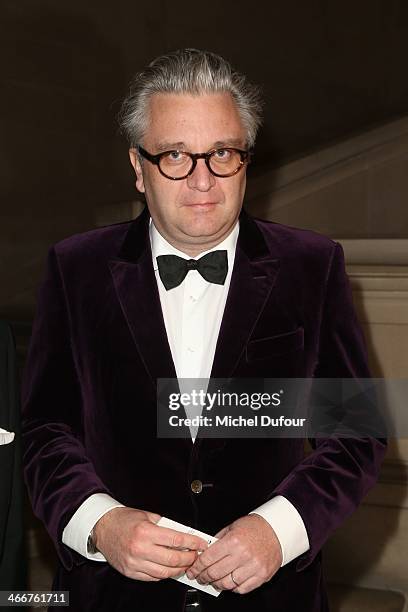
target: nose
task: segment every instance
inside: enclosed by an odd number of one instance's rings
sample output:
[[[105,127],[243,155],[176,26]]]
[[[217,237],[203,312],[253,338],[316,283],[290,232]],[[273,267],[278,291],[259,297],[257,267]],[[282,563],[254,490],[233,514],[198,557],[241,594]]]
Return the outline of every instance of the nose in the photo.
[[[187,177],[187,183],[189,188],[204,192],[209,191],[215,184],[215,177],[211,173],[207,167],[204,159],[198,159],[196,166],[192,174]]]

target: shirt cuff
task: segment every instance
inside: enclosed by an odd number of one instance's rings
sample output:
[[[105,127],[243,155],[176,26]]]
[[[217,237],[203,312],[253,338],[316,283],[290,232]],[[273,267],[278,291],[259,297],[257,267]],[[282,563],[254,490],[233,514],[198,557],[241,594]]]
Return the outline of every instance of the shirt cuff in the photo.
[[[87,498],[81,505],[73,515],[63,531],[62,538],[62,542],[86,558],[97,561],[107,561],[101,552],[92,553],[88,551],[88,539],[94,526],[102,516],[114,508],[125,506],[105,493],[96,493]]]
[[[4,429],[0,428],[0,445],[5,445],[9,444],[14,440],[15,434],[14,432],[10,432]]]
[[[285,565],[311,548],[304,523],[299,513],[292,503],[282,496],[276,496],[259,507],[249,514],[255,513],[263,517],[271,526],[275,532],[281,546],[282,552],[282,562],[281,567]]]

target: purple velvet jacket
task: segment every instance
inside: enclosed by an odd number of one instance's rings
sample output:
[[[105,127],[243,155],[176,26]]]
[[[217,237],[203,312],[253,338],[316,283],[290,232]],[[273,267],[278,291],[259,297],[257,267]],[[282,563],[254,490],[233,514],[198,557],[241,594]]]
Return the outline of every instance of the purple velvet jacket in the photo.
[[[277,494],[285,496],[300,512],[308,532],[310,550],[278,571],[270,581],[246,596],[224,592],[217,598],[205,595],[202,599],[205,612],[248,611],[322,612],[328,609],[322,577],[320,548],[333,531],[350,515],[376,480],[386,444],[376,439],[316,439],[313,453],[305,457],[302,439],[198,439],[194,445],[189,439],[156,439],[156,378],[176,376],[166,333],[152,264],[147,210],[134,221],[91,231],[62,241],[50,249],[46,275],[39,294],[37,313],[23,382],[24,472],[34,512],[44,523],[55,544],[60,562],[53,588],[70,590],[72,611],[182,611],[187,587],[170,579],[152,583],[128,579],[104,563],[89,561],[61,543],[62,530],[81,503],[93,493],[106,492],[127,506],[150,510],[212,534]],[[234,269],[212,369],[212,377],[369,377],[363,337],[355,316],[341,246],[318,234],[252,218],[242,212]],[[192,492],[189,485],[194,478],[209,484],[199,495]]]

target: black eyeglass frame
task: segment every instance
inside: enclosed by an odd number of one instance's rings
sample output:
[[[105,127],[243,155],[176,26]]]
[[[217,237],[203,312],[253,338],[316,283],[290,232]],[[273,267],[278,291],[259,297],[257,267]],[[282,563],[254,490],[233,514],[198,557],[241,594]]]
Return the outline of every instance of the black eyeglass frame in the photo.
[[[150,153],[140,146],[136,148],[143,157],[158,167],[160,173],[166,178],[173,180],[183,180],[192,174],[196,167],[198,159],[204,159],[207,167],[211,174],[219,178],[227,178],[233,176],[239,172],[244,166],[249,163],[252,154],[252,150],[243,150],[233,147],[219,147],[211,150],[205,153],[192,153],[180,150],[170,150],[157,154],[152,154]],[[182,153],[189,156],[192,161],[192,165],[188,173],[180,177],[172,177],[164,173],[160,166],[161,157],[175,152]],[[210,165],[210,160],[211,156],[218,151],[225,151],[223,150],[237,152],[240,156],[240,164],[233,172],[221,175],[213,171]]]

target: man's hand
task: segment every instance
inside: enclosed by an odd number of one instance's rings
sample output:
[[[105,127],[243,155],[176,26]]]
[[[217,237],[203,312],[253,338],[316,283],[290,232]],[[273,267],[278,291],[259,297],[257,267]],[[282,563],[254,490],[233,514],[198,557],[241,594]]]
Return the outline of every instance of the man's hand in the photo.
[[[251,514],[235,521],[215,535],[220,539],[200,555],[192,566],[187,572],[187,577],[197,579],[200,584],[210,584],[220,590],[231,590],[236,593],[244,594],[251,591],[270,579],[280,567],[282,562],[282,553],[279,541],[274,531],[267,521],[259,515]],[[233,572],[233,580],[230,573]]]
[[[156,525],[161,516],[157,514],[126,507],[119,507],[113,509],[104,515],[96,524],[94,530],[95,547],[103,554],[110,565],[129,578],[146,581],[155,581],[180,575],[196,560],[198,552],[206,549],[208,545],[206,541],[201,538]]]

